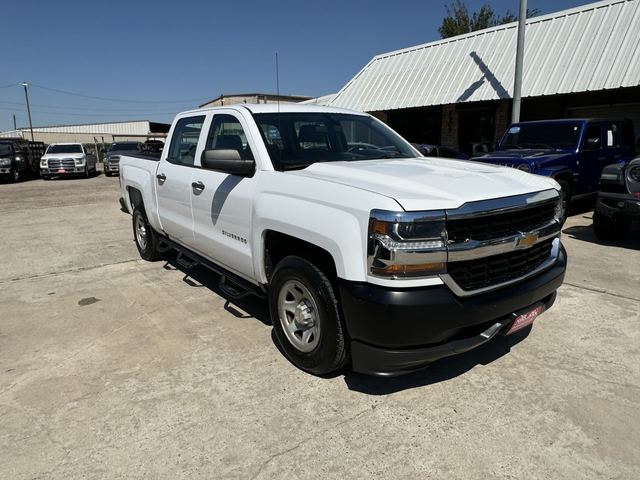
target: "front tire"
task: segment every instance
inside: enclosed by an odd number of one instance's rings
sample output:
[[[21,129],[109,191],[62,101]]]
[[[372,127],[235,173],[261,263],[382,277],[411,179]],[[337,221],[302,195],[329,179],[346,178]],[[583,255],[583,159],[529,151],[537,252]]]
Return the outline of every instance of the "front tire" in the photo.
[[[144,209],[140,207],[136,207],[133,213],[132,219],[134,239],[141,258],[148,261],[154,261],[162,257],[158,247],[159,242],[157,234],[149,223]]]
[[[346,363],[348,354],[345,338],[345,330],[341,317],[338,302],[332,284],[324,273],[305,259],[295,256],[288,256],[278,263],[273,274],[269,288],[269,308],[276,339],[290,361],[299,368],[317,375],[323,375],[336,371]]]
[[[21,175],[19,170],[15,167],[11,170],[11,179],[13,183],[17,183],[20,182],[21,178]]]
[[[595,236],[602,240],[619,240],[623,238],[629,230],[631,225],[631,220],[627,217],[621,214],[617,213],[610,216],[605,215],[596,210],[593,216],[593,225]]]

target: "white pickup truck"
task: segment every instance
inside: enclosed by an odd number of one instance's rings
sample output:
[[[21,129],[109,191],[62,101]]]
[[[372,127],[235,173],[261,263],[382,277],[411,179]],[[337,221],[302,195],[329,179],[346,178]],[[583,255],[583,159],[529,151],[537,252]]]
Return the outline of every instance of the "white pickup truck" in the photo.
[[[537,316],[552,305],[566,269],[566,254],[559,239],[563,214],[557,182],[513,169],[471,162],[422,157],[409,143],[371,115],[333,108],[286,104],[277,105],[244,105],[195,110],[178,114],[161,157],[121,156],[121,203],[133,216],[133,234],[143,259],[154,260],[170,249],[178,250],[178,260],[186,268],[199,263],[219,273],[222,291],[233,300],[250,293],[267,297],[275,336],[290,361],[303,370],[324,375],[350,363],[355,371],[377,375],[398,375],[427,365],[438,359],[473,349],[500,334],[510,334],[530,325]]]

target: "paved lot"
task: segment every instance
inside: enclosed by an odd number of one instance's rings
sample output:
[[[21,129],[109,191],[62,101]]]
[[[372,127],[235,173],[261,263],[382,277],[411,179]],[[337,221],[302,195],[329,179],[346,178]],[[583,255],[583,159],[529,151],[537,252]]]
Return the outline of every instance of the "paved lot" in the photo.
[[[0,186],[0,233],[0,477],[10,479],[43,478],[414,478],[640,479],[640,231],[625,242],[602,246],[592,237],[590,212],[570,217],[563,236],[570,256],[570,270],[555,307],[538,320],[530,335],[521,342],[503,339],[457,358],[442,361],[427,370],[394,380],[373,379],[348,372],[325,380],[298,371],[285,360],[273,344],[265,306],[259,300],[232,306],[216,293],[214,276],[200,270],[190,277],[163,262],[140,262],[130,233],[130,218],[118,210],[117,179],[100,176],[89,180],[36,181]]]

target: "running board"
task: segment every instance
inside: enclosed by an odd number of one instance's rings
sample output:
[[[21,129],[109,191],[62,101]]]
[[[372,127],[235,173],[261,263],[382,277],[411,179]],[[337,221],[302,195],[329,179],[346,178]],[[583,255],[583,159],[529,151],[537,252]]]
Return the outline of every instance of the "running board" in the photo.
[[[254,284],[229,271],[223,267],[195,253],[166,237],[162,236],[160,239],[160,248],[163,253],[173,249],[177,251],[176,263],[183,269],[188,270],[198,265],[201,265],[221,276],[218,286],[220,291],[233,300],[237,300],[252,295],[266,300],[267,296],[265,288]]]

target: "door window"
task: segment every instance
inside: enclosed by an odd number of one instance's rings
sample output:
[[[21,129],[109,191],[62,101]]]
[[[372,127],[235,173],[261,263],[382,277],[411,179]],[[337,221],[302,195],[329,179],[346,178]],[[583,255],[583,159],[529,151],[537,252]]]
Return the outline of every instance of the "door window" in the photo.
[[[614,148],[619,146],[619,142],[618,127],[616,124],[608,124],[606,127],[606,148]]]
[[[589,125],[585,132],[585,136],[584,145],[586,149],[593,150],[597,150],[601,148],[601,129],[600,125]]]
[[[172,163],[180,165],[190,166],[194,165],[197,146],[199,138],[205,118],[205,116],[199,116],[180,119],[176,125],[173,132],[167,160]]]
[[[206,146],[206,150],[237,150],[241,158],[247,160],[253,160],[253,155],[243,128],[238,119],[231,115],[225,114],[215,115],[208,136]]]

